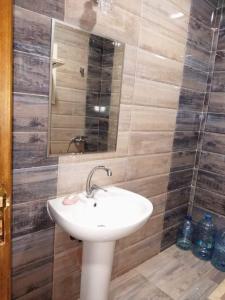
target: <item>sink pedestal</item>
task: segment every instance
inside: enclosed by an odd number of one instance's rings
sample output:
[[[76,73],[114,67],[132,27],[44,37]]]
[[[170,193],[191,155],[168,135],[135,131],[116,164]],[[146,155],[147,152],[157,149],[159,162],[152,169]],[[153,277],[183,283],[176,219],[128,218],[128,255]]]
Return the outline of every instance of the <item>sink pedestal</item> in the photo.
[[[113,261],[115,245],[115,241],[105,242],[90,242],[84,241],[83,244],[82,269],[81,280],[81,287],[80,300],[108,300],[109,292],[109,287],[111,276]]]

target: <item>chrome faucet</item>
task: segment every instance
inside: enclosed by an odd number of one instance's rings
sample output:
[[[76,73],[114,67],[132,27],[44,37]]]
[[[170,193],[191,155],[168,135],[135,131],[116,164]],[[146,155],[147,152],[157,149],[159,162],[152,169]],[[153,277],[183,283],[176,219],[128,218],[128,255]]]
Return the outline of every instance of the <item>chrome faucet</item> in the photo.
[[[100,170],[104,170],[107,174],[107,176],[112,176],[112,172],[111,169],[107,168],[104,166],[96,166],[96,167],[92,169],[88,176],[86,186],[86,195],[88,198],[92,198],[94,196],[94,192],[99,189],[106,191],[106,190],[102,188],[95,184],[91,185],[91,181],[93,174],[94,176],[95,171]]]

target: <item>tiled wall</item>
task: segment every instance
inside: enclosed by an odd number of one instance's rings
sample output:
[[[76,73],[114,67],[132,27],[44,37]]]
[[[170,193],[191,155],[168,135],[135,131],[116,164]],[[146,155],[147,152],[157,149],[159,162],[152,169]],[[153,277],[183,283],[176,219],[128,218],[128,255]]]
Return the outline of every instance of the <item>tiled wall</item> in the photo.
[[[154,213],[151,219],[139,232],[119,241],[116,248],[113,277],[129,270],[174,243],[177,228],[186,212],[192,184],[194,186],[193,169],[196,163],[196,150],[203,119],[207,92],[209,71],[208,66],[213,35],[211,13],[216,10],[214,1],[198,0],[165,0],[160,2],[153,0],[113,0],[113,10],[106,16],[101,14],[97,9],[94,1],[80,0],[65,0],[65,21],[80,28],[120,40],[126,44],[119,123],[118,142],[117,151],[113,153],[93,154],[78,156],[62,156],[58,159],[46,158],[47,136],[49,71],[51,17],[63,19],[64,10],[63,1],[57,0],[40,1],[16,0],[15,17],[15,53],[14,108],[14,182],[13,299],[43,299],[66,300],[79,295],[79,286],[82,244],[77,241],[73,241],[57,226],[54,234],[53,224],[49,221],[46,211],[46,199],[59,195],[83,191],[89,171],[98,164],[104,164],[112,169],[114,175],[110,178],[99,172],[95,176],[95,182],[103,185],[112,184],[129,189],[151,199],[154,205]],[[53,277],[53,297],[52,294],[52,275]]]
[[[225,32],[224,20],[225,14],[225,4],[221,0],[218,7],[218,22],[219,29],[215,30],[214,45],[211,55],[211,61],[214,66],[214,69],[211,74],[211,83],[207,94],[208,102],[205,111],[205,120],[202,132],[199,155],[197,166],[198,170],[196,177],[196,188],[194,202],[194,215],[196,219],[199,219],[203,212],[207,210],[214,214],[214,219],[218,227],[225,226],[225,199],[224,195],[225,187],[225,140],[224,136],[225,130],[225,111],[224,107],[225,99],[225,66],[224,62],[225,46],[224,40]]]
[[[56,196],[57,188],[57,169],[58,159],[47,157],[48,105],[49,81],[49,67],[51,32],[51,16],[62,20],[64,16],[64,2],[59,0],[49,1],[36,1],[16,0],[14,12],[14,142],[13,157],[14,161],[13,208],[13,258],[12,299],[28,300],[43,299],[48,300],[52,299],[53,253],[54,247],[54,225],[47,216],[46,207],[46,200]]]

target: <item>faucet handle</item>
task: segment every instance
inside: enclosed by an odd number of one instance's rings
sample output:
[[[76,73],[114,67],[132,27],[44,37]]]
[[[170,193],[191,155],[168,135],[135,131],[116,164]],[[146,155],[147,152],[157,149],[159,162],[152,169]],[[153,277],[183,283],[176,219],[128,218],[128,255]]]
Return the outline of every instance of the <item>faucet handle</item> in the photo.
[[[104,190],[102,191],[107,192],[107,190],[95,184],[93,184],[91,188],[93,190],[91,191],[96,190]]]

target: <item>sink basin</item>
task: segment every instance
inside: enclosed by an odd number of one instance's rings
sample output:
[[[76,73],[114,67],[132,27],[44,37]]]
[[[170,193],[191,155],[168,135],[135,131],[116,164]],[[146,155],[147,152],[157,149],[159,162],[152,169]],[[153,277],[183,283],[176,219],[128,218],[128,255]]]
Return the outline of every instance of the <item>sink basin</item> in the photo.
[[[48,210],[52,219],[70,235],[83,241],[82,267],[81,286],[80,300],[107,300],[113,262],[113,258],[116,240],[124,237],[136,231],[143,226],[153,212],[153,207],[151,202],[147,199],[135,193],[116,187],[107,187],[102,190],[97,190],[94,195],[94,198],[87,198],[85,193],[68,197],[62,197],[48,201]],[[68,200],[75,202],[71,205],[67,205],[63,204]]]
[[[147,221],[153,210],[152,203],[147,199],[139,195],[120,188],[112,187],[105,187],[106,191],[100,190],[96,191],[94,198],[87,198],[84,193],[78,194],[78,201],[72,205],[64,205],[63,202],[64,198],[53,199],[48,202],[49,211],[52,217],[56,222],[60,226],[73,237],[85,241],[94,241],[99,242],[116,240],[126,236],[140,228]]]

